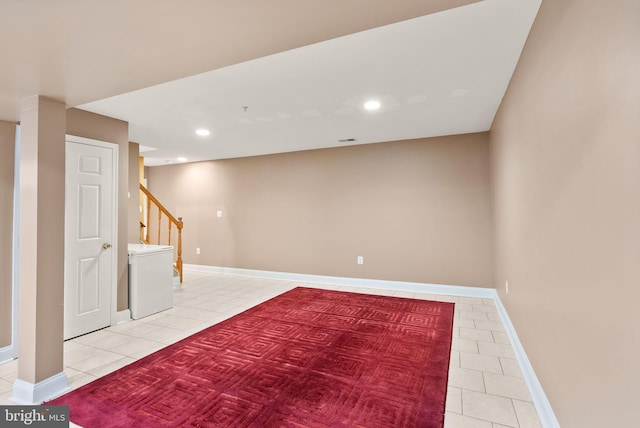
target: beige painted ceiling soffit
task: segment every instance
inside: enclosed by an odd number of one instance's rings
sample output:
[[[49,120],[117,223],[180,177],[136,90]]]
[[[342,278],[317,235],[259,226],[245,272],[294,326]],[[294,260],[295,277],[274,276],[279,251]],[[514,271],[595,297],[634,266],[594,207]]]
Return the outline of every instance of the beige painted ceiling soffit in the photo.
[[[71,107],[230,65],[385,25],[473,3],[478,0],[404,0],[400,2],[384,0],[343,0],[304,2],[297,0],[252,1],[222,0],[193,0],[177,2],[173,0],[153,0],[94,2],[32,0],[25,1],[3,1],[0,7],[0,46],[4,66],[0,68],[0,119],[18,121],[19,99],[37,94],[63,101]]]

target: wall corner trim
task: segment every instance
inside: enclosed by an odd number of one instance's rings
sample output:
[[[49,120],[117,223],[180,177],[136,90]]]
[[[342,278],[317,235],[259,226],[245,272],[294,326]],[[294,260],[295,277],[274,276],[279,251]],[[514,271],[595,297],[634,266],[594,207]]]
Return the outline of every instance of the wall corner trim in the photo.
[[[13,387],[13,395],[8,400],[20,405],[37,405],[61,395],[71,390],[68,384],[67,375],[63,372],[59,373],[35,384],[19,379],[15,379]]]
[[[214,273],[293,281],[304,283],[311,283],[335,285],[344,285],[358,287],[452,295],[454,296],[484,298],[493,299],[505,327],[506,332],[510,340],[519,366],[530,393],[543,428],[560,428],[558,421],[528,358],[505,308],[500,299],[496,289],[490,288],[483,288],[463,286],[422,283],[369,279],[338,277],[268,271],[212,266],[185,264],[183,269],[194,271]]]

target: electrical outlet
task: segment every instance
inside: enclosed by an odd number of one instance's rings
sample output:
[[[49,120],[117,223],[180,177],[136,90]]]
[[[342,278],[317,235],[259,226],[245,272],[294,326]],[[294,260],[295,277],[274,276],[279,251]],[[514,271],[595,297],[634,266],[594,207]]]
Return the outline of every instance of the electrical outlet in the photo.
[[[224,213],[220,210],[219,209],[216,213],[216,214],[218,218],[222,218],[223,214]]]
[[[200,247],[196,248],[196,254],[199,255],[200,253],[200,248],[198,248]]]
[[[358,256],[357,259],[357,263],[358,265],[362,265],[364,263],[364,259],[363,256]]]
[[[505,289],[507,295],[509,292],[509,285],[508,281],[505,281]]]

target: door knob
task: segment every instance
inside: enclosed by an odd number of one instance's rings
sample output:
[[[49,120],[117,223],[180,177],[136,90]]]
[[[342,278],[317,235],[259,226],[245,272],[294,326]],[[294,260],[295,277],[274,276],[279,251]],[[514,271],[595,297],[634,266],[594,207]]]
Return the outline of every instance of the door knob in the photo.
[[[112,245],[108,243],[104,243],[102,246],[103,250],[104,248],[105,250],[110,248],[111,246]]]

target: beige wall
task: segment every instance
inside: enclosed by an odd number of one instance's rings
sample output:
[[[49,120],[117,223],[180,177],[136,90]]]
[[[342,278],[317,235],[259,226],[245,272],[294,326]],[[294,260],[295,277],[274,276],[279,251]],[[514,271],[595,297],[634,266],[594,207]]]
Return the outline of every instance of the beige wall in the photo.
[[[460,136],[396,142],[150,168],[147,175],[150,188],[175,215],[184,217],[184,263],[312,274],[478,286],[492,286],[492,223],[490,206],[488,134],[482,133]],[[356,257],[364,256],[364,265],[356,265]],[[223,211],[223,218],[215,217],[218,210]],[[201,248],[201,255],[196,255],[196,247]]]
[[[637,304],[640,300],[640,4],[635,0],[544,1],[491,132],[492,163],[496,233],[496,284],[537,375],[563,427],[624,427],[637,425],[636,403],[640,381],[640,335]],[[505,294],[504,281],[509,280],[510,294]]]
[[[129,157],[128,124],[129,123],[78,109],[72,108],[67,110],[67,134],[118,144],[119,148],[118,205],[118,241],[119,245],[118,252],[118,310],[128,309],[128,265],[127,244],[129,236],[129,221],[137,224],[138,218],[128,219],[129,203],[128,194],[129,190]]]
[[[128,226],[127,243],[138,243],[140,234],[139,221],[139,196],[140,192],[139,187],[140,174],[139,161],[139,144],[130,142],[128,146],[129,151],[128,156],[129,161],[128,170],[128,208],[127,215]]]
[[[13,208],[14,186],[15,123],[0,121],[0,149],[2,153],[0,157],[0,348],[11,345],[12,321],[12,256],[13,234]]]

